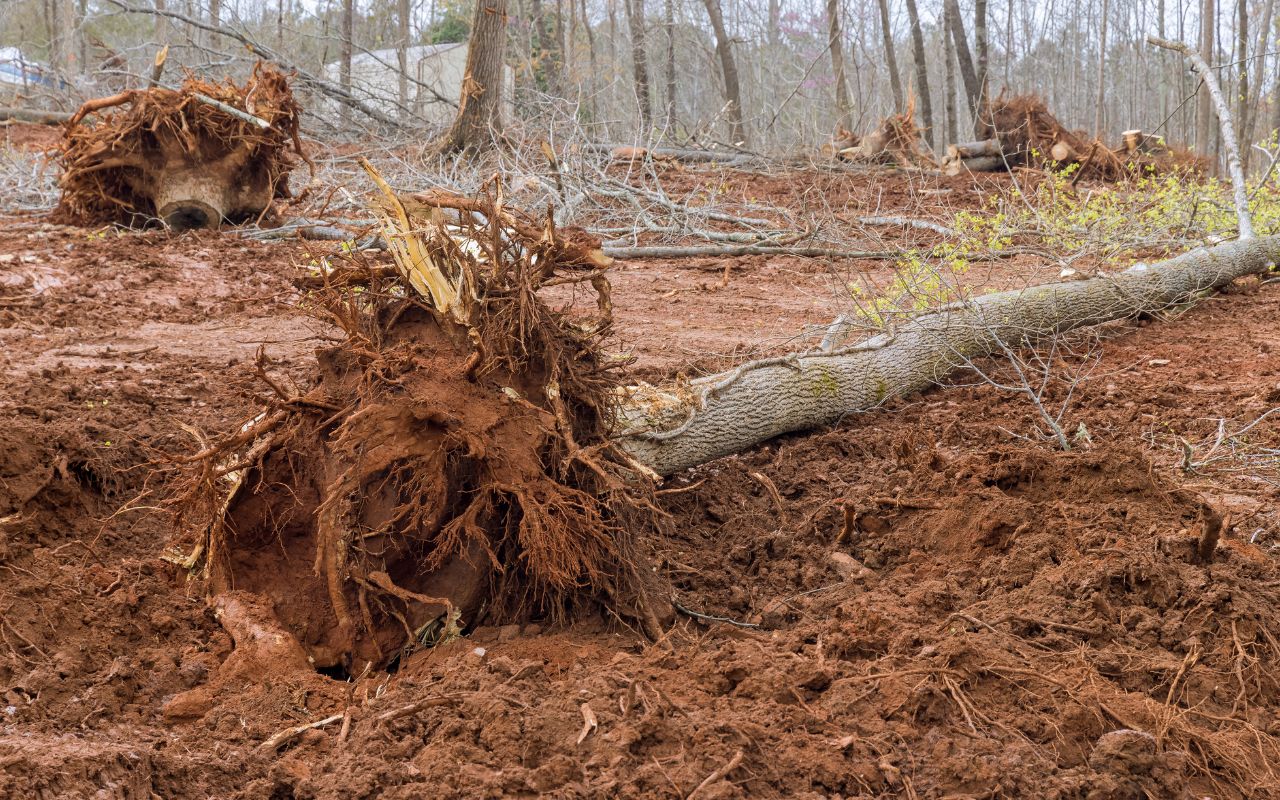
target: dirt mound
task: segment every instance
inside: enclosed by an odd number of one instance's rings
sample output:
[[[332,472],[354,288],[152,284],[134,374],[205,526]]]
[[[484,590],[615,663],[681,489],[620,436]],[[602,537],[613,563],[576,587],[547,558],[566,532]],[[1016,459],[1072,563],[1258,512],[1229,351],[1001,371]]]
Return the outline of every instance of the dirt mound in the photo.
[[[235,223],[263,215],[274,198],[289,197],[288,176],[297,156],[305,159],[298,133],[300,109],[283,74],[260,62],[242,87],[228,80],[218,85],[189,76],[178,91],[163,89],[132,90],[86,103],[71,120],[57,158],[63,170],[61,200],[54,218],[75,224],[140,223],[159,218],[174,229],[217,227],[224,219]],[[90,114],[124,105],[129,107],[95,118],[96,124],[84,120]]]

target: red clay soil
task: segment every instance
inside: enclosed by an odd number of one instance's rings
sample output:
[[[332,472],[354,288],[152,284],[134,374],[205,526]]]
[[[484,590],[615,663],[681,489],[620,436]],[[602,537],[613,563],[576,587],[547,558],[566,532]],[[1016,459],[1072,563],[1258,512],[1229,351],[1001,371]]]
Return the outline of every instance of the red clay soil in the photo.
[[[258,595],[233,591],[210,603],[164,555],[175,533],[155,510],[162,453],[187,454],[256,413],[262,399],[252,354],[265,341],[277,381],[302,386],[315,371],[311,350],[333,335],[294,310],[291,280],[327,247],[245,242],[232,234],[106,234],[11,218],[0,247],[0,797],[351,798],[486,797],[1006,797],[1010,798],[1280,797],[1280,653],[1277,472],[1262,456],[1280,441],[1280,419],[1266,418],[1245,437],[1209,455],[1220,417],[1233,432],[1280,403],[1280,291],[1254,280],[1166,320],[1111,326],[1090,379],[1078,386],[1066,420],[1078,446],[1065,454],[1035,436],[1036,414],[1024,400],[984,385],[937,389],[807,436],[792,436],[670,479],[661,498],[672,532],[653,545],[686,610],[657,644],[607,618],[468,629],[462,637],[362,675],[314,671]],[[684,264],[629,264],[614,281],[622,331],[651,373],[693,367],[666,326],[673,305],[691,350],[743,330],[743,307],[765,321],[785,314],[792,328],[829,318],[829,306],[794,304],[795,269],[819,283],[825,267],[801,260],[774,267],[759,258],[715,292],[686,292],[689,308],[661,296],[691,273]],[[1198,553],[1218,514],[1227,517],[1211,560]],[[1186,474],[1182,439],[1204,465]],[[736,339],[769,347],[773,330]]]

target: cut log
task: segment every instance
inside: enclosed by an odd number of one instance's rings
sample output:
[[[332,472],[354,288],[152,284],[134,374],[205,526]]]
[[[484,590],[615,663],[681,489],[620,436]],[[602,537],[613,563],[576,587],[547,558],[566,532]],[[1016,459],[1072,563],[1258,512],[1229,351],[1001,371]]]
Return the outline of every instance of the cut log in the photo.
[[[1280,235],[1224,243],[1151,265],[1139,264],[1114,275],[983,295],[962,306],[910,318],[895,331],[856,345],[800,353],[748,363],[730,371],[701,378],[669,393],[649,386],[637,390],[621,409],[622,445],[637,461],[663,476],[748,448],[779,435],[833,424],[847,414],[874,409],[889,399],[927,388],[970,360],[992,353],[1004,343],[1014,346],[1078,328],[1129,318],[1193,298],[1199,292],[1223,287],[1238,277],[1267,271],[1280,257]]]
[[[980,157],[998,157],[1002,155],[1000,143],[998,139],[994,138],[975,142],[949,144],[946,153],[948,160],[953,160]]]
[[[972,158],[964,158],[948,162],[944,166],[944,173],[949,176],[953,176],[976,172],[991,172],[1002,171],[1006,169],[1006,161],[1001,157],[989,156]]]
[[[66,112],[46,111],[13,107],[0,107],[0,121],[14,121],[53,125],[64,123],[71,119],[71,114]]]
[[[1138,129],[1123,131],[1122,138],[1124,150],[1129,153],[1137,153],[1144,143],[1145,136],[1142,130]]]
[[[1071,145],[1065,141],[1060,141],[1054,143],[1050,151],[1050,155],[1053,160],[1060,163],[1074,162],[1078,162],[1080,159],[1079,155]]]

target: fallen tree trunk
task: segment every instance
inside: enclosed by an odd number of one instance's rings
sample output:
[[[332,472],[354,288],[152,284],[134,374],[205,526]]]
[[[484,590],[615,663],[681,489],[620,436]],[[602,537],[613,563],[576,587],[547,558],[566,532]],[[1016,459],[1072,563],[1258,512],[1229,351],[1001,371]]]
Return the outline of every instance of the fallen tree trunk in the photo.
[[[73,116],[67,112],[46,111],[13,107],[0,107],[0,121],[14,121],[53,125],[66,122]]]
[[[947,148],[947,157],[951,160],[989,156],[999,157],[1003,153],[998,139],[993,138],[975,142],[950,144]]]
[[[673,148],[650,148],[602,143],[584,143],[581,148],[589,152],[603,153],[620,160],[634,160],[647,158],[687,162],[710,162],[736,164],[752,160],[756,156],[742,152],[729,152],[695,149]]]
[[[976,172],[995,172],[1005,170],[1007,166],[1005,158],[996,156],[982,156],[984,157],[964,158],[950,161],[944,168],[944,173],[949,176],[953,176]]]
[[[852,346],[794,354],[748,363],[728,372],[704,377],[669,393],[649,386],[637,389],[622,409],[622,443],[632,458],[663,476],[745,449],[779,435],[833,424],[846,414],[873,409],[889,399],[921,390],[945,377],[968,360],[989,354],[1001,346],[1034,341],[1073,329],[1123,319],[1165,308],[1203,291],[1219,288],[1242,276],[1267,271],[1280,257],[1280,237],[1274,236],[1225,243],[1150,265],[1139,264],[1115,275],[984,295],[962,305],[912,318],[895,331]]]

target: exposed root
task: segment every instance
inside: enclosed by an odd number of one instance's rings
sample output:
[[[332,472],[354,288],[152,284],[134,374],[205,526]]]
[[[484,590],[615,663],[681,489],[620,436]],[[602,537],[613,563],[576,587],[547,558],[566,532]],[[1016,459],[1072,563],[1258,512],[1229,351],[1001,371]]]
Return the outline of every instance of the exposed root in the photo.
[[[201,449],[182,497],[207,514],[196,530],[194,553],[183,562],[208,578],[212,592],[241,587],[270,597],[282,622],[295,633],[318,666],[379,664],[464,626],[536,615],[556,616],[583,602],[601,602],[656,636],[671,607],[639,554],[634,532],[655,525],[650,483],[610,441],[619,365],[600,350],[612,322],[607,286],[598,267],[608,262],[583,234],[566,239],[553,225],[504,208],[497,190],[480,200],[433,194],[401,199],[377,178],[384,190],[386,232],[398,268],[394,275],[362,265],[363,285],[339,278],[307,298],[312,310],[347,333],[345,342],[320,353],[317,384],[301,399],[275,387],[276,403],[242,431]],[[552,310],[537,293],[551,283],[584,283],[596,297],[590,311]]]
[[[225,220],[236,222],[258,217],[269,209],[272,199],[289,197],[288,176],[297,156],[305,160],[298,133],[300,109],[283,74],[259,62],[243,87],[227,81],[217,85],[189,76],[178,91],[160,88],[133,90],[87,102],[70,121],[58,157],[62,169],[62,195],[56,216],[79,224],[123,223],[132,224],[158,218],[174,228],[215,227]],[[96,124],[90,124],[89,115],[128,106],[96,118]]]

